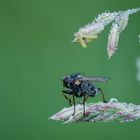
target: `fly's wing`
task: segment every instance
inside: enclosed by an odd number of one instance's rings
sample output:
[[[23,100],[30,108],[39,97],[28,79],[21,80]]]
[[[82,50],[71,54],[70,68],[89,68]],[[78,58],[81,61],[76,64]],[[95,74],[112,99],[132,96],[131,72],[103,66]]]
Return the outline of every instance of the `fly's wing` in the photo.
[[[109,78],[103,77],[97,77],[91,76],[93,77],[83,77],[83,81],[87,81],[98,82],[106,82],[110,79]]]

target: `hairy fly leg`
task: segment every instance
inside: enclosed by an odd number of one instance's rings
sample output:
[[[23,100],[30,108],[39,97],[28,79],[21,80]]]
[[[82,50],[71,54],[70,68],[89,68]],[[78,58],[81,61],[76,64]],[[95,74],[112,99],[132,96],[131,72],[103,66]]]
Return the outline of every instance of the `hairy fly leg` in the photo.
[[[103,102],[106,103],[108,102],[106,100],[104,94],[101,88],[97,88],[97,90],[101,93]]]
[[[74,94],[73,95],[73,99],[74,111],[72,115],[74,116],[75,114],[76,106]]]
[[[72,106],[72,102],[70,96],[71,95],[73,94],[72,90],[62,90],[62,93],[65,98],[65,99],[69,101],[69,105]],[[69,97],[65,95],[68,94],[69,94]]]
[[[84,95],[83,102],[83,116],[85,116],[85,103],[89,96],[88,95]]]

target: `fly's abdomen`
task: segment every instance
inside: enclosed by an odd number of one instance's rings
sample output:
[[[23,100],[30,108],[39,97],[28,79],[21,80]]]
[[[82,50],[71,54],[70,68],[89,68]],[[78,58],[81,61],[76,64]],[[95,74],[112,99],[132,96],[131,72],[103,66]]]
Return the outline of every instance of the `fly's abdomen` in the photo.
[[[82,83],[81,86],[83,94],[86,95],[93,97],[96,95],[97,91],[95,87],[91,82],[87,81],[86,81]]]

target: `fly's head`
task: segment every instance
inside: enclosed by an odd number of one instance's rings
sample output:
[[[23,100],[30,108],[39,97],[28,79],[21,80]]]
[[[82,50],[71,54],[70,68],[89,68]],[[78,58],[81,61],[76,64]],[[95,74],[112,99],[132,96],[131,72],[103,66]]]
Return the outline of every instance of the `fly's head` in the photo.
[[[72,81],[70,77],[71,76],[65,76],[62,78],[63,86],[64,87],[71,89],[72,87]]]
[[[73,89],[74,86],[77,86],[81,84],[83,77],[83,76],[78,73],[73,74],[69,75],[63,77],[62,79],[63,83],[63,86],[70,89]]]

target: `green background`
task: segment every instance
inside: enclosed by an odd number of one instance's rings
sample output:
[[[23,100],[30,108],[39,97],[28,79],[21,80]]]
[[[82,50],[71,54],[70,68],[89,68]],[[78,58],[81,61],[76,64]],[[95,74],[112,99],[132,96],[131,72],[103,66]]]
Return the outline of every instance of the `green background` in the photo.
[[[124,10],[140,6],[140,0],[115,0],[52,0],[0,0],[0,140],[54,140],[58,139],[65,140],[72,140],[76,139],[82,140],[95,139],[93,140],[106,139],[120,140],[124,139],[131,140],[139,140],[140,120],[134,122],[126,123],[113,122],[109,123],[85,123],[65,125],[59,122],[48,120],[49,117],[62,108],[69,105],[62,96],[61,93],[62,88],[61,77],[74,72],[81,72],[86,74],[84,75],[105,76],[112,78],[108,83],[97,83],[97,87],[102,87],[108,100],[113,97],[114,97],[123,102],[131,102],[136,104],[140,104],[140,85],[136,78],[136,73],[137,71],[135,63],[136,59],[140,56],[140,45],[138,42],[138,36],[140,33],[140,12],[130,16],[129,24],[125,31],[120,35],[119,48],[117,52],[109,62],[108,60],[106,48],[108,35],[111,25],[107,26],[98,39],[89,44],[89,48],[84,49],[78,44],[72,44],[73,35],[79,28],[93,20],[96,15],[107,10],[114,11]],[[101,100],[99,95],[95,98],[89,99],[89,102],[96,102]]]

